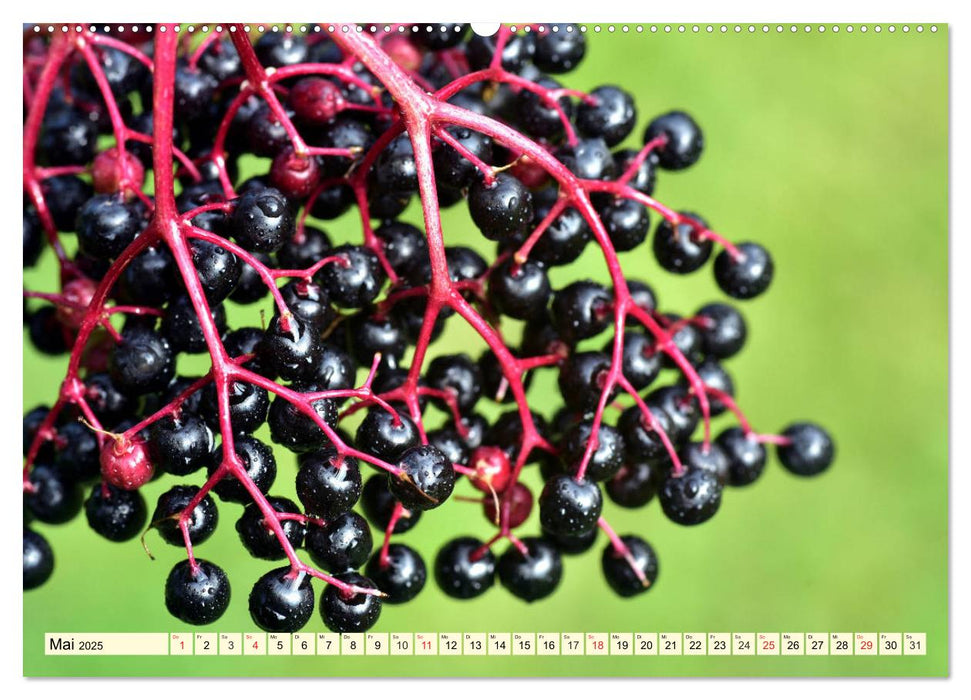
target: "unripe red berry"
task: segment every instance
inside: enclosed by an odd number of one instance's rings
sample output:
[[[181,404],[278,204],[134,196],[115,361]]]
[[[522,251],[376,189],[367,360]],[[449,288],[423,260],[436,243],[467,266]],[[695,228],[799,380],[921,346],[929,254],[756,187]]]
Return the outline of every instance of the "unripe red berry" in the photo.
[[[62,294],[71,305],[57,305],[57,318],[68,328],[75,330],[79,329],[97,288],[96,282],[83,276],[67,282],[63,287]]]
[[[104,480],[112,485],[125,490],[134,490],[140,488],[152,478],[154,470],[145,442],[139,439],[129,439],[122,436],[118,436],[105,443],[101,450],[100,457],[101,470]]]
[[[94,158],[91,171],[93,188],[99,193],[109,193],[118,192],[124,189],[142,188],[145,174],[143,164],[131,153],[121,151],[116,147],[102,152]]]
[[[533,505],[533,496],[528,487],[521,483],[516,483],[502,498],[503,503],[508,502],[509,514],[508,528],[515,528],[523,524],[528,518],[531,513]],[[494,524],[498,520],[497,499],[487,498],[483,503],[485,517]]]
[[[478,448],[473,452],[470,464],[471,468],[475,470],[476,474],[471,476],[472,484],[481,491],[488,493],[493,492],[503,492],[510,484],[512,473],[510,461],[505,451],[498,447],[490,446],[483,446]]]
[[[407,38],[403,36],[392,36],[384,42],[383,48],[396,64],[407,71],[416,71],[421,67],[422,61],[422,52]]]
[[[320,170],[316,157],[297,155],[291,148],[287,148],[274,158],[269,174],[271,184],[287,197],[291,199],[302,199],[308,197],[314,190],[319,182]]]
[[[524,155],[517,159],[514,165],[508,171],[524,184],[528,188],[532,190],[538,190],[545,186],[550,180],[549,173],[539,164],[529,157]]]
[[[289,96],[289,103],[297,117],[312,124],[322,125],[329,122],[343,109],[345,101],[338,87],[329,81],[318,77],[311,77],[300,80],[293,88]]]

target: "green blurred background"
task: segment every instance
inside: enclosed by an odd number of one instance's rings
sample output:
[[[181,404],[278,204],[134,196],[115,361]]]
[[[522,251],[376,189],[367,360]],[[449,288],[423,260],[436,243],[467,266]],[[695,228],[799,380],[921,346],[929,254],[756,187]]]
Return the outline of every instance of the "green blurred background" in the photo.
[[[947,673],[947,408],[948,33],[775,33],[589,35],[588,59],[566,82],[579,90],[614,81],[635,94],[640,114],[631,147],[652,115],[677,107],[692,112],[705,129],[706,151],[698,166],[679,174],[661,173],[656,196],[671,206],[696,210],[728,238],[766,243],[776,261],[777,275],[769,294],[742,307],[751,327],[749,347],[728,365],[739,387],[739,401],[760,431],[775,432],[794,419],[812,418],[830,427],[838,444],[838,461],[829,473],[812,481],[790,476],[772,459],[764,478],[748,489],[727,491],[718,517],[698,528],[680,528],[664,520],[656,504],[630,513],[608,503],[605,513],[619,532],[642,533],[660,554],[658,585],[640,598],[621,600],[609,591],[599,570],[601,543],[585,555],[567,560],[560,590],[548,600],[526,605],[497,587],[469,603],[447,599],[430,583],[417,599],[404,607],[386,606],[375,631],[745,631],[927,632],[929,653],[923,657],[476,657],[55,658],[42,655],[44,631],[188,631],[164,611],[163,583],[169,567],[185,556],[150,533],[151,561],[136,541],[119,545],[101,540],[82,523],[40,529],[53,545],[58,566],[49,584],[24,596],[24,673],[28,675],[674,675],[943,675]],[[197,552],[228,570],[235,594],[228,613],[207,631],[253,631],[245,603],[250,586],[271,565],[247,557],[233,529],[242,507],[220,503],[221,528]],[[665,274],[645,248],[621,256],[627,273],[654,285],[663,309],[688,313],[720,295],[708,269],[688,279]],[[454,503],[426,515],[421,526],[401,537],[431,561],[439,544],[458,534],[489,535],[490,526],[475,506]],[[40,356],[24,341],[24,408],[54,399],[65,362]],[[488,250],[460,206],[445,215],[446,240]],[[479,352],[482,343],[458,321],[451,320],[442,350]],[[556,272],[554,283],[579,275],[607,279],[593,245],[577,266]],[[33,289],[52,290],[53,266],[50,254],[25,280]],[[279,494],[292,496],[293,457],[279,450]],[[353,216],[325,225],[336,240],[360,236]],[[538,376],[532,394],[539,411],[551,414],[554,406],[542,403],[555,378]],[[235,323],[259,324],[259,305],[231,311]],[[150,503],[174,481],[169,477],[144,489]],[[317,614],[304,631],[325,631]],[[522,531],[537,531],[536,512]],[[420,224],[417,207],[403,218]]]

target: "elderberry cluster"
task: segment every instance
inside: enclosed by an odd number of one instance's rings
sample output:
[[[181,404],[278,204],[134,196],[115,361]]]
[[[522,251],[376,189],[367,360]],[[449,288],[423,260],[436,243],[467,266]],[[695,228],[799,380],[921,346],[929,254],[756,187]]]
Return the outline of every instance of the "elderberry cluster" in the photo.
[[[418,25],[377,38],[275,32],[252,40],[240,30],[206,38],[202,44],[108,40],[94,32],[26,43],[24,267],[33,267],[45,250],[59,258],[60,287],[25,292],[24,328],[38,352],[71,357],[57,403],[35,407],[24,416],[24,589],[38,587],[53,574],[54,553],[32,522],[57,525],[83,514],[92,530],[115,543],[155,536],[188,552],[164,581],[164,601],[171,614],[190,624],[213,623],[230,605],[232,572],[194,554],[229,515],[247,553],[273,567],[248,589],[253,621],[267,631],[292,632],[306,626],[316,609],[331,631],[363,631],[376,624],[383,605],[408,603],[422,592],[430,575],[451,598],[471,599],[499,584],[525,602],[546,598],[559,586],[565,557],[589,550],[605,532],[601,569],[610,588],[624,598],[648,591],[658,579],[658,556],[641,535],[616,535],[604,515],[604,496],[623,509],[658,505],[678,525],[698,525],[718,512],[726,488],[748,486],[762,475],[772,443],[784,468],[802,477],[822,473],[834,461],[833,439],[815,423],[794,423],[777,435],[756,434],[734,401],[736,383],[725,364],[744,348],[749,328],[734,302],[712,301],[682,315],[659,303],[663,276],[648,282],[623,275],[616,253],[653,257],[667,273],[685,276],[710,264],[719,288],[732,300],[750,300],[768,289],[775,271],[769,252],[756,242],[729,243],[695,213],[671,210],[652,198],[658,174],[692,167],[704,154],[704,133],[694,117],[677,109],[646,120],[623,86],[601,84],[585,94],[560,82],[586,58],[586,36],[570,24],[482,37],[462,25]],[[451,508],[478,506],[494,536],[448,532],[431,561],[397,538],[451,499]],[[462,207],[495,254],[485,257],[438,228],[439,209]],[[613,284],[578,278],[553,285],[590,245],[603,250]],[[441,353],[433,343],[462,321],[472,324],[487,344],[475,353]],[[363,234],[350,243],[332,239],[326,224],[356,209]],[[528,391],[537,371],[557,375],[558,396]],[[151,508],[139,488],[160,477],[173,482]],[[424,146],[414,124],[424,112],[401,95],[433,107]],[[210,372],[187,375],[183,359],[208,355]],[[710,438],[710,418],[725,413],[737,424]],[[537,471],[545,485],[537,496],[520,478]],[[536,504],[540,530],[519,536]],[[296,471],[277,463],[287,451],[296,454]],[[181,482],[193,474],[206,478],[204,487]],[[229,325],[228,308],[247,323]],[[408,208],[420,199],[424,217]]]

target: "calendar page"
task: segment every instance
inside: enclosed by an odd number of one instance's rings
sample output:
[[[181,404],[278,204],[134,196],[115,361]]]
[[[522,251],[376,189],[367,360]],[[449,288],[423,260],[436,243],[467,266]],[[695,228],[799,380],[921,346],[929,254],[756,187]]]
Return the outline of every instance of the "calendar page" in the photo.
[[[947,24],[382,24],[232,24],[23,24],[23,676],[741,676],[948,676],[948,28]]]

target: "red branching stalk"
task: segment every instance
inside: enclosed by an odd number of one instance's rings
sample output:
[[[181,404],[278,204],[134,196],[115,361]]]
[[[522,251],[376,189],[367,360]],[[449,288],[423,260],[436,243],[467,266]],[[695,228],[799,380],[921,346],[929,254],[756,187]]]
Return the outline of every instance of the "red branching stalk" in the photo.
[[[340,416],[374,405],[396,415],[391,403],[402,402],[427,443],[419,397],[432,396],[445,402],[460,433],[465,430],[453,395],[418,386],[436,321],[443,310],[451,309],[477,332],[499,362],[505,389],[512,393],[523,429],[510,483],[500,493],[498,531],[483,548],[505,538],[526,555],[526,547],[511,533],[509,496],[533,450],[557,451],[539,431],[531,414],[523,381],[526,372],[562,363],[560,353],[522,358],[513,355],[490,314],[481,313],[483,280],[457,283],[450,281],[432,157],[433,148],[442,141],[466,157],[488,182],[495,170],[472,155],[445,130],[453,125],[477,131],[544,170],[559,186],[560,199],[513,257],[521,265],[555,218],[567,208],[575,208],[586,220],[600,249],[615,293],[611,309],[614,336],[610,368],[603,378],[590,441],[575,474],[578,480],[584,477],[608,403],[618,387],[631,395],[647,426],[658,432],[678,473],[684,470],[668,438],[642,398],[622,374],[621,356],[628,316],[645,326],[655,339],[656,350],[667,355],[683,374],[702,410],[705,446],[710,440],[709,394],[735,412],[747,433],[766,443],[785,439],[776,436],[756,435],[731,398],[705,385],[671,339],[673,328],[662,326],[651,313],[634,305],[617,253],[589,198],[596,191],[638,201],[675,225],[685,220],[680,214],[627,184],[634,171],[663,138],[649,142],[616,182],[580,180],[541,145],[501,122],[447,103],[448,97],[477,82],[501,83],[534,93],[561,115],[568,144],[577,139],[557,100],[565,97],[591,99],[576,90],[551,90],[503,70],[499,57],[512,32],[504,26],[497,37],[495,58],[487,69],[471,73],[452,56],[447,64],[456,80],[432,94],[406,70],[396,64],[377,41],[349,25],[337,25],[332,37],[348,58],[340,64],[307,64],[267,70],[260,64],[242,25],[229,25],[226,31],[242,60],[245,75],[218,128],[210,155],[229,203],[210,204],[180,215],[175,204],[174,171],[177,162],[197,180],[199,171],[172,143],[173,100],[178,37],[173,25],[157,25],[153,59],[131,45],[86,31],[54,35],[37,82],[24,81],[30,107],[25,125],[23,161],[24,186],[61,265],[62,284],[80,275],[63,250],[41,188],[42,179],[71,170],[37,168],[34,157],[44,114],[53,89],[73,52],[86,62],[102,95],[119,150],[127,140],[149,141],[125,125],[93,46],[123,50],[153,70],[154,135],[152,139],[155,208],[149,225],[110,267],[84,310],[60,393],[29,449],[24,468],[24,489],[31,489],[27,476],[42,444],[54,437],[58,415],[73,405],[97,431],[102,429],[86,401],[81,373],[83,354],[96,328],[106,327],[118,343],[125,340],[109,324],[111,314],[159,314],[159,310],[106,304],[121,273],[136,256],[150,246],[164,244],[172,253],[204,335],[211,370],[169,403],[124,433],[128,440],[163,417],[176,414],[190,394],[211,382],[216,389],[223,460],[178,518],[192,566],[196,566],[187,524],[194,508],[222,478],[233,477],[243,485],[278,540],[296,576],[311,575],[338,587],[345,595],[369,591],[342,582],[301,562],[285,535],[282,522],[307,516],[277,513],[246,472],[235,451],[228,393],[235,381],[257,385],[288,402],[319,425],[341,458],[357,458],[399,477],[402,469],[350,446],[314,410],[315,400],[347,397],[354,401]],[[233,117],[246,100],[255,97],[265,102],[286,133],[297,157],[327,155],[347,158],[347,173],[319,184],[309,203],[326,187],[343,184],[351,188],[360,211],[363,243],[377,254],[392,281],[391,292],[378,306],[380,312],[409,295],[425,295],[426,308],[408,374],[402,386],[380,395],[370,388],[380,359],[376,357],[366,381],[356,389],[300,393],[244,368],[247,357],[229,358],[213,319],[190,253],[191,239],[207,240],[224,248],[254,268],[269,290],[284,322],[291,316],[275,281],[285,277],[309,279],[325,264],[342,264],[340,257],[325,257],[306,270],[272,270],[234,243],[190,224],[193,217],[207,210],[231,210],[235,193],[226,168],[226,139]],[[382,151],[400,133],[406,133],[413,147],[431,268],[431,283],[402,292],[373,230],[368,207],[368,173]],[[339,104],[339,108],[381,112],[396,117],[367,153],[309,147],[279,101],[280,80],[303,75],[324,75],[367,91],[374,105]],[[385,564],[395,523],[407,513],[399,503],[388,525],[380,555]],[[631,556],[604,519],[599,522],[620,555]],[[190,68],[218,37],[214,32],[191,54]],[[370,84],[351,68],[356,61],[364,65],[380,86]],[[706,229],[698,233],[736,253],[729,241]],[[71,308],[70,301],[57,294],[31,294]],[[395,102],[391,113],[378,98],[385,90]],[[127,179],[124,187],[147,199],[139,184]],[[299,219],[297,235],[302,236],[306,210]],[[470,303],[463,294],[471,291],[477,299]]]

